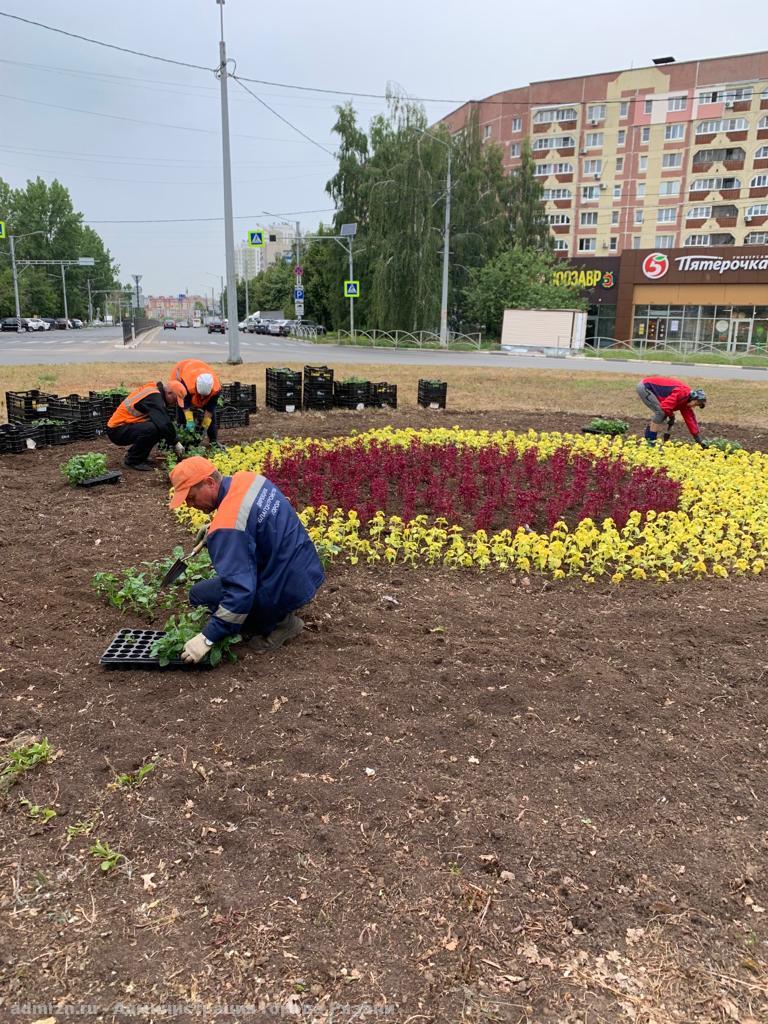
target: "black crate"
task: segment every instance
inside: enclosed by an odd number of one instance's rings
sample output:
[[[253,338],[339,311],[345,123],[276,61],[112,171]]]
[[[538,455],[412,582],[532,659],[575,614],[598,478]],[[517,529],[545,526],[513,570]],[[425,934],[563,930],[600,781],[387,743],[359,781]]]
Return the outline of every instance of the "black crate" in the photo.
[[[123,396],[115,394],[111,395],[101,395],[97,392],[89,391],[89,399],[102,402],[103,415],[108,419],[117,409],[127,396]]]
[[[397,385],[392,385],[386,382],[381,382],[377,383],[371,382],[369,385],[369,403],[372,407],[381,408],[386,407],[393,408],[397,408]]]
[[[27,450],[26,441],[26,436],[24,430],[24,425],[11,423],[0,425],[0,453],[7,454],[16,454],[21,453]]]
[[[62,422],[58,424],[44,424],[44,430],[45,444],[52,446],[63,445],[71,443],[77,439],[76,424]]]
[[[446,408],[447,390],[447,382],[420,379],[418,382],[418,394],[417,401],[420,406],[430,408]]]
[[[235,406],[224,406],[217,409],[217,421],[220,428],[243,426],[249,425],[250,414],[247,408]]]
[[[334,381],[334,403],[337,407],[351,409],[361,409],[369,405],[369,382],[344,382]]]
[[[100,664],[109,668],[132,669],[160,669],[159,660],[151,655],[152,646],[155,640],[165,635],[163,631],[125,628],[120,629],[100,659]],[[168,670],[195,667],[210,667],[207,657],[197,666],[188,666],[180,658],[174,659],[164,668]]]
[[[320,366],[304,365],[304,384],[306,388],[311,383],[332,384],[334,379],[334,370],[326,366]]]
[[[109,471],[101,475],[78,482],[76,486],[84,488],[88,488],[108,484],[116,484],[120,482],[122,478],[122,474],[118,471]]]
[[[332,388],[328,385],[325,390],[319,388],[315,390],[305,386],[303,393],[303,408],[307,410],[320,411],[331,410],[334,406],[334,401]]]
[[[93,440],[106,434],[106,427],[101,424],[94,421],[74,421],[73,426],[77,440]]]
[[[46,418],[52,415],[49,410],[50,403],[58,397],[35,389],[21,392],[5,392],[8,421],[12,423],[28,423],[40,418]]]

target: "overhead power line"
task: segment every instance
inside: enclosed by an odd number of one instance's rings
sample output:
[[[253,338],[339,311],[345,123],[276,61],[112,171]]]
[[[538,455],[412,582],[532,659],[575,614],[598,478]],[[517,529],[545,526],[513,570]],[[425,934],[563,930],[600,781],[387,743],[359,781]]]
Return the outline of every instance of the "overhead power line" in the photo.
[[[173,218],[153,219],[123,220],[94,220],[87,219],[83,222],[89,225],[104,224],[155,224],[178,223],[219,222],[223,220],[223,216],[213,217]],[[296,216],[304,214],[311,214],[331,212],[335,212],[335,208],[325,208],[327,209],[288,211],[273,214],[270,216]],[[234,220],[248,220],[259,224],[263,218],[263,213],[254,215],[237,215]]]
[[[237,75],[233,74],[231,76],[240,86],[247,93],[256,100],[281,121],[299,134],[306,140],[330,156],[334,158],[334,153],[312,138],[282,115],[261,98],[244,84]]]

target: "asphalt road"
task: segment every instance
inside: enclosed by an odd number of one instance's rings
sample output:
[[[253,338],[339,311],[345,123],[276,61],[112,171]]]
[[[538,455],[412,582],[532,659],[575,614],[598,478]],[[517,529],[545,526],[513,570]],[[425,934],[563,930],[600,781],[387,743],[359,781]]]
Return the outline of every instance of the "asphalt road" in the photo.
[[[320,345],[289,339],[239,333],[243,362],[338,364],[376,363],[386,365],[477,366],[601,373],[627,373],[639,377],[655,374],[685,375],[690,378],[707,379],[768,381],[768,369],[706,364],[697,365],[579,357],[562,358],[482,352],[447,352],[431,350],[357,347],[326,344]],[[127,364],[138,362],[172,362],[192,356],[218,363],[227,361],[228,338],[218,334],[208,334],[205,328],[180,328],[174,331],[162,330],[135,349],[123,347],[121,327],[23,333],[0,333],[0,365],[15,365],[108,362]]]

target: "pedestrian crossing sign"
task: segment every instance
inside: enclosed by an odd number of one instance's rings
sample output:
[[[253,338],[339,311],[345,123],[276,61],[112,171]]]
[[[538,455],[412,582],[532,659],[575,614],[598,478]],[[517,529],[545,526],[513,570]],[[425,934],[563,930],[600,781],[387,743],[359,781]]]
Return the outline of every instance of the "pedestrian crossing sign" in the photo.
[[[6,235],[6,226],[4,221],[0,221],[0,239],[5,239]]]
[[[265,243],[264,232],[261,230],[249,230],[247,243],[249,247],[264,247]]]
[[[360,285],[359,280],[344,280],[344,298],[360,298]]]

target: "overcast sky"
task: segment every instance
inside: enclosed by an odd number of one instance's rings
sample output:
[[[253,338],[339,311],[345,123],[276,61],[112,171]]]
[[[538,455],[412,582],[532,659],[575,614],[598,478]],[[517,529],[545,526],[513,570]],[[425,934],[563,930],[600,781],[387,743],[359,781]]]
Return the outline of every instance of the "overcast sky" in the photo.
[[[2,133],[0,144],[0,176],[16,187],[38,174],[48,181],[56,177],[70,189],[75,205],[102,235],[121,268],[122,280],[141,272],[146,294],[208,293],[224,270],[223,223],[111,224],[99,221],[220,217],[222,210],[219,86],[213,75],[119,53],[0,17]],[[535,81],[645,65],[655,56],[671,54],[682,60],[754,51],[764,42],[755,30],[766,23],[762,0],[741,0],[734,18],[721,0],[650,0],[629,10],[615,0],[526,4],[512,0],[292,0],[227,0],[224,10],[228,56],[237,61],[237,74],[281,83],[381,94],[392,81],[412,95],[464,100]],[[230,82],[235,239],[244,239],[246,229],[275,219],[300,220],[306,232],[331,215],[324,185],[334,169],[334,161]],[[0,10],[124,46],[210,67],[218,62],[219,8],[213,0],[0,0]],[[252,90],[323,147],[333,150],[334,104],[349,98],[250,84]],[[384,106],[379,100],[353,99],[365,125]],[[435,121],[457,103],[428,103],[428,116]],[[287,216],[271,219],[264,210]]]

